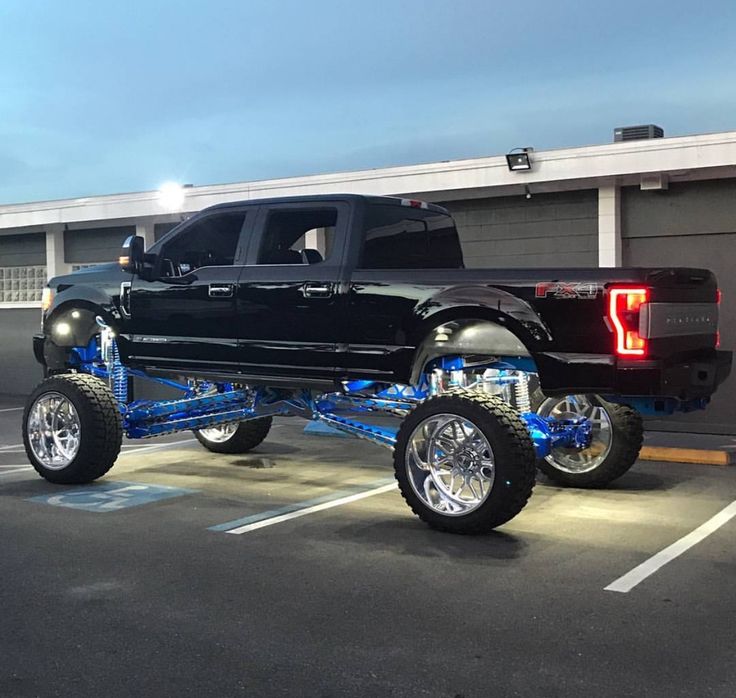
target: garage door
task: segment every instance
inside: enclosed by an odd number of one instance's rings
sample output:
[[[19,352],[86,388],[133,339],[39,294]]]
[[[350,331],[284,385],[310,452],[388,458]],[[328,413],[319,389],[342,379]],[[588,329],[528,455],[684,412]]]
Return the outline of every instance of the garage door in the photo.
[[[736,253],[736,181],[716,181],[675,185],[670,192],[654,193],[625,190],[623,201],[623,261],[626,266],[685,266],[711,269],[717,274],[723,297],[721,309],[721,344],[724,349],[736,349],[736,277],[733,266]],[[736,376],[732,375],[714,397],[707,410],[651,422],[653,427],[711,433],[736,434],[736,413],[733,407],[733,396],[736,389]]]
[[[736,277],[733,272],[733,261],[736,255],[736,233],[727,234],[636,238],[624,240],[624,263],[628,266],[687,266],[709,268],[717,274],[724,299],[721,308],[721,343],[724,348],[736,349]],[[736,434],[736,416],[733,405],[733,395],[736,390],[736,377],[732,375],[720,388],[706,411],[671,418],[665,421],[653,423],[657,428],[679,428],[708,433]]]
[[[598,194],[596,189],[572,192],[560,192],[552,194],[535,194],[528,200],[524,196],[485,198],[446,202],[441,204],[450,210],[456,221],[462,244],[466,266],[472,268],[492,268],[578,266],[597,266]]]

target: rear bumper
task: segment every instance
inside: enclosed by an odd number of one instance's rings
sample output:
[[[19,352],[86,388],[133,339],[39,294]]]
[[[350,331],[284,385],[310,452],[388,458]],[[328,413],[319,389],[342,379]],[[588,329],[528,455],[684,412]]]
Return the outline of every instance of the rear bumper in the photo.
[[[634,362],[624,363],[618,362],[616,392],[623,395],[667,396],[685,400],[697,399],[710,397],[731,372],[732,352],[714,351],[711,357],[698,358],[672,365],[662,364],[650,367],[636,366]]]
[[[534,357],[538,367],[542,389],[548,395],[590,392],[611,395],[653,397],[669,397],[685,401],[702,399],[710,397],[731,372],[732,352],[707,350],[694,357],[679,361],[653,360],[621,360],[611,355],[591,355],[560,353],[544,353]]]

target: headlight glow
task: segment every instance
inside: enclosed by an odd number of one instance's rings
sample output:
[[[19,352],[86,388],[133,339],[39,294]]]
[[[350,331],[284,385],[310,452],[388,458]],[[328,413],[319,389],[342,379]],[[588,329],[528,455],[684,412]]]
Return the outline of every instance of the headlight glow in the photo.
[[[50,307],[53,301],[55,293],[52,288],[47,286],[48,287],[44,287],[42,294],[41,305],[42,311],[45,313]]]

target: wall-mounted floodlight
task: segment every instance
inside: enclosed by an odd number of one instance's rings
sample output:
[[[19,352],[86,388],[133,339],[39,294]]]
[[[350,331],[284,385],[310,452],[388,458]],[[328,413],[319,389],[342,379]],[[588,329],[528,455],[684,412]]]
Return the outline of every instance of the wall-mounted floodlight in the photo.
[[[528,148],[515,148],[506,155],[507,164],[510,171],[527,171],[531,169],[532,163],[530,155],[533,151],[533,148],[526,147]]]
[[[181,185],[175,182],[166,182],[159,187],[158,194],[159,204],[168,211],[180,211],[185,201],[185,188]]]

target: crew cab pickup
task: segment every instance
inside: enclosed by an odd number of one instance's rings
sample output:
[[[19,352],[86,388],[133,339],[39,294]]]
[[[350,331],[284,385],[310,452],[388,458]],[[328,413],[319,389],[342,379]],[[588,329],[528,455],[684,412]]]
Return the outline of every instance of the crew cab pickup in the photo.
[[[534,269],[471,269],[464,266],[460,239],[451,215],[439,206],[400,198],[337,195],[251,201],[214,205],[180,224],[143,254],[138,242],[138,258],[119,264],[102,265],[51,279],[45,300],[43,333],[34,339],[35,355],[52,372],[66,369],[72,347],[85,346],[98,329],[94,318],[101,316],[115,329],[123,363],[150,372],[258,384],[328,388],[346,380],[365,379],[389,383],[417,384],[432,363],[444,356],[464,356],[479,364],[491,357],[524,357],[539,377],[544,394],[586,393],[647,398],[671,409],[696,406],[710,396],[729,373],[732,353],[717,350],[719,293],[714,275],[707,270],[686,268]]]
[[[465,269],[460,237],[450,214],[441,207],[413,200],[336,194],[216,205],[181,223],[147,251],[135,235],[125,243],[120,261],[52,279],[44,295],[43,332],[34,339],[35,353],[48,375],[29,397],[23,419],[23,437],[29,459],[40,475],[57,484],[89,482],[104,475],[117,459],[123,434],[137,439],[191,429],[210,452],[243,453],[259,445],[267,436],[273,415],[297,414],[392,449],[399,490],[413,511],[433,527],[460,533],[481,533],[505,523],[522,510],[532,492],[537,467],[560,483],[595,488],[623,475],[636,460],[642,441],[641,411],[664,412],[702,408],[730,370],[732,353],[718,350],[719,290],[711,271],[686,268],[562,269]],[[183,394],[174,400],[135,400],[129,389],[131,377],[162,382]],[[378,412],[383,421],[366,422],[366,415]],[[541,399],[529,386],[539,378]]]

